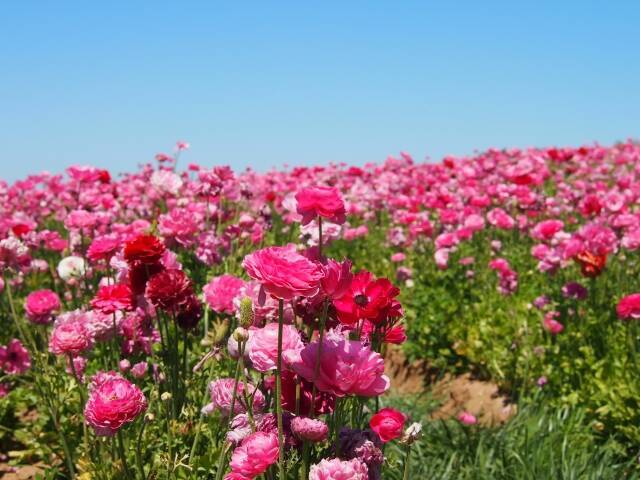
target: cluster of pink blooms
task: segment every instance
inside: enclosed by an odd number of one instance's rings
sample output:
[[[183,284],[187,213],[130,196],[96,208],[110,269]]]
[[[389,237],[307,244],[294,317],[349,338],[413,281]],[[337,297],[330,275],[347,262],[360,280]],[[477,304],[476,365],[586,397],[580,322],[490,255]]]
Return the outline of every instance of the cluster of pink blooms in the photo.
[[[138,384],[151,377],[161,384],[168,372],[153,362],[155,343],[166,350],[175,343],[162,319],[170,319],[185,336],[196,333],[206,310],[229,322],[251,321],[228,338],[228,354],[256,373],[251,379],[219,378],[208,385],[211,400],[202,413],[220,415],[230,422],[225,437],[233,447],[227,479],[244,480],[257,477],[278,461],[281,449],[298,449],[303,442],[326,442],[329,430],[322,416],[332,413],[345,397],[374,398],[390,389],[381,352],[383,344],[400,344],[407,340],[398,284],[412,286],[411,253],[426,254],[440,270],[463,267],[472,282],[476,258],[457,256],[474,240],[486,241],[496,289],[503,295],[513,295],[525,273],[504,251],[498,238],[512,233],[532,239],[531,257],[540,272],[550,276],[577,266],[584,278],[596,279],[615,255],[640,249],[640,146],[631,140],[611,147],[488,150],[475,156],[445,159],[439,163],[415,163],[408,154],[388,158],[382,165],[303,167],[261,174],[249,169],[236,175],[229,167],[206,168],[191,164],[185,172],[176,171],[177,156],[189,145],[179,141],[175,155],[157,154],[158,166],[148,164],[115,180],[106,170],[83,166],[69,167],[65,176],[42,173],[14,183],[0,182],[0,266],[5,273],[0,290],[21,291],[25,302],[19,306],[31,328],[47,331],[49,349],[81,383],[92,355],[113,349],[117,357],[114,370],[90,376],[84,416],[97,435],[112,436],[144,413],[148,402]],[[309,479],[378,479],[384,459],[384,443],[402,437],[406,416],[385,407],[371,416],[368,429],[345,429],[335,433],[340,445],[333,458],[321,459],[309,469]],[[346,260],[325,255],[332,241],[358,242],[385,216],[390,222],[381,236],[391,253],[384,261],[391,265],[392,278],[379,278]],[[0,348],[0,368],[9,375],[24,373],[31,365],[29,354],[18,339]],[[557,336],[569,325],[551,299],[542,296],[534,300],[543,330]],[[620,320],[640,319],[640,293],[622,292],[616,311]],[[570,303],[588,297],[588,288],[575,280],[558,292]],[[50,287],[27,292],[30,279],[52,277]],[[194,281],[197,267],[214,274],[203,286]],[[266,233],[275,230],[283,245],[264,247]],[[234,258],[242,258],[243,273],[228,268]],[[285,413],[274,415],[270,405],[275,399]],[[467,413],[459,418],[465,424],[475,423]],[[64,233],[50,226],[56,220]]]

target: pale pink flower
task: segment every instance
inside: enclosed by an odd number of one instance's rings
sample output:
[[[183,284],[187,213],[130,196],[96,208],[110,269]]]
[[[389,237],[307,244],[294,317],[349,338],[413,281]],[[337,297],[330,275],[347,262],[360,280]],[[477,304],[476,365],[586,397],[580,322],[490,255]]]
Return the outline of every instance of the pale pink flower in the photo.
[[[265,472],[269,466],[273,464],[277,461],[279,453],[279,447],[278,436],[274,433],[257,432],[252,434],[243,441],[240,446],[235,449],[231,456],[230,467],[234,473],[246,476],[248,478],[253,478]]]
[[[341,460],[337,458],[331,459],[323,459],[317,464],[311,466],[309,474],[309,480],[368,480],[368,469],[366,465],[358,459],[346,460]]]
[[[270,323],[259,329],[253,330],[247,345],[248,354],[254,368],[259,371],[264,372],[275,369],[277,363],[278,323]],[[289,325],[283,325],[282,346],[283,358],[297,357],[304,346],[299,333],[295,326]]]
[[[291,422],[291,429],[293,434],[302,441],[319,442],[323,441],[327,438],[329,429],[326,423],[322,420],[305,417],[294,417]]]
[[[231,409],[235,380],[232,378],[214,380],[209,384],[209,388],[212,402],[203,408],[203,413],[209,414],[215,410],[220,410],[223,416],[227,416],[231,413]],[[233,414],[245,413],[248,408],[244,399],[243,393],[246,388],[246,393],[249,398],[253,397],[252,403],[253,411],[260,412],[264,408],[265,402],[264,396],[260,390],[251,384],[247,385],[243,382],[239,381],[237,387],[236,396],[233,410]]]

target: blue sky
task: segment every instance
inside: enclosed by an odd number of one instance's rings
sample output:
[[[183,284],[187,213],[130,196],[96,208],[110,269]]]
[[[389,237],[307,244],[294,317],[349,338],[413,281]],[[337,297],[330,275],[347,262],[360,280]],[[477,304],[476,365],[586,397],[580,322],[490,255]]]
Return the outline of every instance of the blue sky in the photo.
[[[154,152],[170,150],[177,139],[190,140],[192,148],[184,159],[207,165],[226,163],[236,168],[325,163],[332,160],[360,164],[405,150],[419,159],[466,154],[488,147],[577,144],[593,141],[607,143],[640,135],[640,1],[488,2],[355,2],[188,2],[135,1],[83,2],[23,1],[1,3],[0,62],[0,142],[2,146],[0,178],[12,180],[43,169],[60,171],[70,164],[95,164],[119,173],[153,157]]]

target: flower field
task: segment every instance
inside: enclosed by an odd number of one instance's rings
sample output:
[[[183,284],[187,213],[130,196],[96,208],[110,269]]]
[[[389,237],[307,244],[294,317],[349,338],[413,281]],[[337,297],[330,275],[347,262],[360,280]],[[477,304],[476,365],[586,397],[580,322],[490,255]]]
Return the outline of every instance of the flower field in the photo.
[[[638,355],[640,308],[640,144],[629,141],[606,147],[489,150],[473,156],[420,164],[404,153],[378,164],[299,167],[262,173],[191,164],[187,142],[123,175],[89,166],[69,166],[64,175],[36,174],[11,184],[0,182],[0,315],[0,470],[9,478],[73,479],[360,480],[393,479],[639,479],[640,427],[640,359]],[[490,420],[482,404],[435,415],[446,398],[434,394],[433,384],[467,374],[496,388],[507,415],[498,421]],[[415,370],[418,364],[420,389],[409,394],[396,387],[389,368]]]

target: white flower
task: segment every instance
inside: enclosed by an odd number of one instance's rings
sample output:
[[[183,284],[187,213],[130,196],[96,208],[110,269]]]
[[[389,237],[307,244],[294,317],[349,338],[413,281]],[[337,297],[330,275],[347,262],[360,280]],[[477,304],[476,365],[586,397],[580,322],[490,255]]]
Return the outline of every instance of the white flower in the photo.
[[[158,170],[153,172],[150,181],[153,187],[160,192],[174,195],[178,193],[183,184],[183,182],[179,175],[169,170]]]
[[[66,282],[72,279],[81,277],[85,274],[86,268],[85,262],[83,258],[76,256],[70,256],[61,260],[58,265],[57,270],[58,274],[62,280]]]

